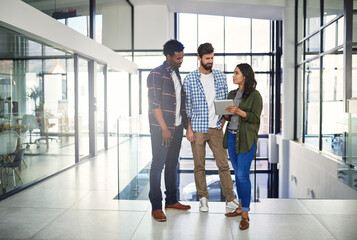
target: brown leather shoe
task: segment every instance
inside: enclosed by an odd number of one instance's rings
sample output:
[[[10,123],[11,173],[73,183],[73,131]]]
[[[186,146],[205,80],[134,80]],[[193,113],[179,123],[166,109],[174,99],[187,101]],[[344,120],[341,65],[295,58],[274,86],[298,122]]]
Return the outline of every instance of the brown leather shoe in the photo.
[[[238,216],[242,214],[242,212],[240,208],[237,208],[235,211],[231,212],[225,214],[225,216],[230,217],[234,217]]]
[[[191,208],[190,205],[184,205],[179,202],[176,203],[171,205],[169,205],[165,204],[165,209],[183,210],[189,210]]]
[[[158,210],[156,210],[152,211],[152,215],[155,220],[159,222],[165,222],[166,220],[166,216],[162,210],[160,209]]]
[[[244,218],[242,217],[240,222],[240,226],[239,226],[241,230],[245,230],[249,228],[249,216],[248,218]]]

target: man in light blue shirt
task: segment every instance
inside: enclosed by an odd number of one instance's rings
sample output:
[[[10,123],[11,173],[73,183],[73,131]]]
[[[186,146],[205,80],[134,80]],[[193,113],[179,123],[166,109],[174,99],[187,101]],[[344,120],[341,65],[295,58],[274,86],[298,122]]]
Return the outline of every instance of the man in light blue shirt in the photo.
[[[207,142],[214,155],[218,169],[222,191],[227,201],[227,206],[233,211],[240,206],[236,198],[235,200],[233,189],[233,183],[231,178],[227,152],[223,147],[223,136],[222,127],[224,123],[221,115],[216,115],[214,108],[214,100],[223,100],[227,98],[228,90],[225,74],[218,70],[212,69],[214,54],[214,47],[209,43],[203,43],[198,48],[198,59],[200,63],[200,67],[186,76],[184,80],[184,89],[186,93],[186,100],[185,102],[188,120],[188,125],[186,135],[187,139],[191,142],[191,146],[194,160],[194,174],[196,187],[200,202],[200,211],[204,212],[208,212],[208,202],[209,196],[207,188],[205,169],[205,148]]]

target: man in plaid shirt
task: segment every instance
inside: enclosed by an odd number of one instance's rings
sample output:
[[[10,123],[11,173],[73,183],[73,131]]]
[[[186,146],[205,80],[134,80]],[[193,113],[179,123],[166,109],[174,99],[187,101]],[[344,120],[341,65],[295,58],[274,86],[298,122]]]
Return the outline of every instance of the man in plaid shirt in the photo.
[[[183,51],[184,47],[181,43],[175,40],[170,40],[164,44],[163,53],[167,60],[160,66],[152,70],[147,79],[149,107],[149,117],[151,138],[152,152],[153,156],[150,173],[150,189],[149,196],[152,207],[152,215],[154,219],[161,222],[166,221],[166,217],[162,209],[161,176],[162,171],[165,165],[165,186],[166,190],[165,209],[188,210],[190,206],[179,203],[177,199],[177,165],[183,134],[183,128],[187,126],[187,117],[185,109],[185,94],[182,85],[179,69],[183,61],[184,53]]]
[[[214,155],[218,169],[222,191],[227,201],[226,206],[232,211],[239,207],[239,202],[235,199],[233,191],[233,183],[231,178],[227,152],[223,147],[223,135],[222,128],[224,122],[221,115],[215,115],[214,100],[223,100],[227,98],[228,90],[225,74],[218,70],[212,69],[213,64],[214,50],[213,46],[209,43],[203,43],[198,48],[198,59],[200,63],[200,67],[186,76],[184,80],[184,87],[186,94],[186,109],[188,120],[188,125],[186,135],[187,139],[191,142],[191,146],[194,160],[194,174],[196,187],[200,202],[200,211],[205,212],[209,211],[208,204],[209,195],[207,189],[205,169],[205,148],[207,142]]]

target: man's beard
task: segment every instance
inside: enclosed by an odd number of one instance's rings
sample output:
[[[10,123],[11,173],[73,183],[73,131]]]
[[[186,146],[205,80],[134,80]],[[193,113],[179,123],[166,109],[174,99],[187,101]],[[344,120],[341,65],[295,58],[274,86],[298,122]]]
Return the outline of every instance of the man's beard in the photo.
[[[202,60],[201,62],[201,65],[204,69],[208,71],[212,69],[213,64],[210,65],[210,66],[203,64]]]

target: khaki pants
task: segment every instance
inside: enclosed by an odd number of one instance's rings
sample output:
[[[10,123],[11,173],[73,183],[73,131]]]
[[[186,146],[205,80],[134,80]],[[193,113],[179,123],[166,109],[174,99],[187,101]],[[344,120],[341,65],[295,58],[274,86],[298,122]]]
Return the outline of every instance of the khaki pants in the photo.
[[[223,147],[223,131],[213,128],[209,128],[208,133],[195,132],[195,136],[196,140],[191,145],[194,161],[194,174],[196,187],[199,198],[205,197],[209,200],[209,195],[207,189],[206,177],[205,168],[205,152],[206,142],[207,142],[214,155],[218,169],[222,191],[227,201],[232,201],[234,198],[233,188],[233,184],[229,168],[227,151]]]

